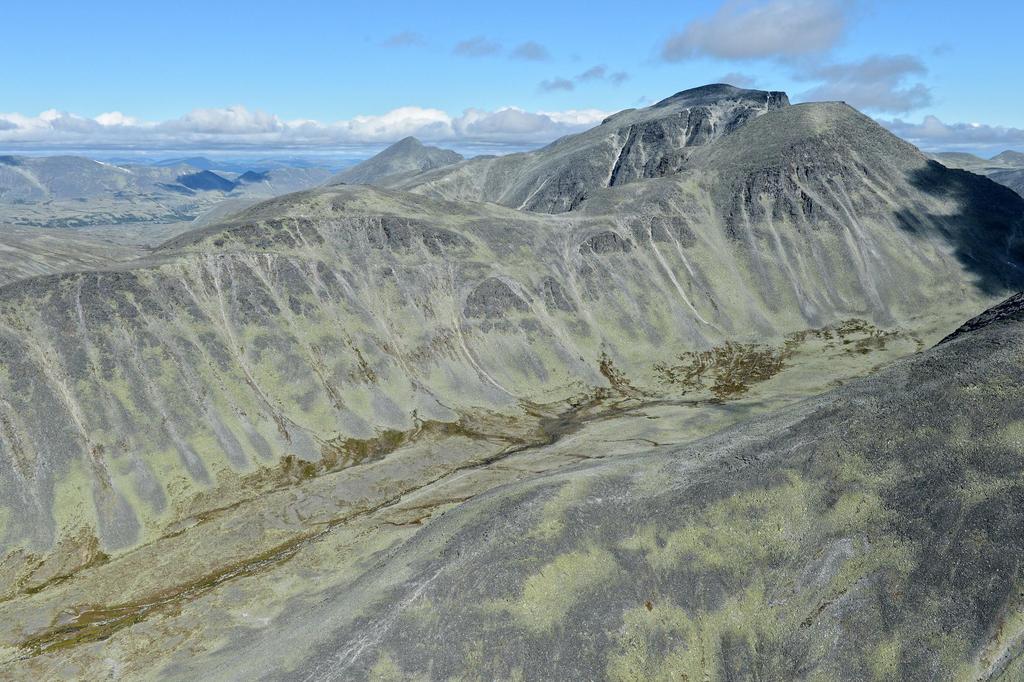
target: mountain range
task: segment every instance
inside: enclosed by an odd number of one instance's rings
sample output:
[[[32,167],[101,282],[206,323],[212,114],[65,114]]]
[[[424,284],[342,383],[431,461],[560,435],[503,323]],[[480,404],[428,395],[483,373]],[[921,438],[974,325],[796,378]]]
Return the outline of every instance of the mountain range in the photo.
[[[528,153],[463,160],[408,139],[323,186],[272,198],[179,235],[128,260],[61,265],[0,287],[0,675],[15,679],[122,676],[170,679],[940,679],[1020,675],[1019,646],[1021,403],[1024,266],[1024,198],[989,178],[939,163],[842,102],[790,105],[785,93],[710,85],[612,116],[594,129]]]
[[[238,210],[261,199],[316,186],[327,180],[332,174],[324,168],[277,168],[260,173],[258,178],[202,168],[183,163],[163,166],[117,165],[74,156],[29,157],[23,156],[0,156],[0,204],[5,222],[22,226],[76,228],[118,224],[125,225],[183,223],[183,228],[227,199]]]
[[[962,153],[944,153],[934,154],[935,158],[951,168],[958,168],[984,175],[999,183],[1011,188],[1019,194],[1024,195],[1024,153],[1008,150],[989,159],[985,159],[972,154]]]

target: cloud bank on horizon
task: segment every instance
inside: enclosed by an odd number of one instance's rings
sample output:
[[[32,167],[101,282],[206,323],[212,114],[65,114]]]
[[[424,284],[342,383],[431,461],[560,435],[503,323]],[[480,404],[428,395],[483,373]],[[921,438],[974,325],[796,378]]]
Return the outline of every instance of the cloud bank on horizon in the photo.
[[[435,108],[403,107],[378,115],[357,116],[351,119],[327,123],[311,120],[284,120],[275,115],[238,106],[195,110],[177,119],[156,122],[140,120],[114,111],[91,118],[53,109],[32,117],[14,113],[0,113],[0,149],[184,149],[319,149],[332,147],[389,144],[410,135],[427,142],[446,144],[487,144],[517,148],[544,144],[565,135],[581,132],[594,126],[614,112],[590,109],[532,113],[512,106],[489,112],[472,108],[455,117]],[[1024,129],[975,123],[946,123],[929,114],[918,124],[898,118],[876,118],[884,127],[925,150],[987,149],[998,150],[1024,146]],[[743,87],[753,87],[758,84],[740,74],[727,74],[721,80]],[[847,99],[824,93],[816,99]],[[914,91],[889,96],[919,97]]]
[[[1024,147],[1024,129],[1004,126],[994,126],[977,123],[964,123],[946,124],[934,116],[929,115],[925,117],[921,123],[917,124],[898,119],[878,121],[895,134],[926,150],[944,150],[948,151],[981,149],[1000,150]]]
[[[407,106],[378,115],[357,116],[351,119],[327,123],[311,120],[283,120],[275,115],[238,106],[221,108],[197,109],[177,119],[156,122],[142,121],[118,112],[105,113],[93,118],[52,110],[33,116],[0,112],[0,148],[134,148],[157,149],[204,148],[319,148],[335,146],[390,143],[409,135],[430,142],[530,146],[545,143],[564,135],[579,132],[597,124],[611,113],[594,109],[532,112],[510,107],[489,111],[469,109],[456,117],[438,109]]]

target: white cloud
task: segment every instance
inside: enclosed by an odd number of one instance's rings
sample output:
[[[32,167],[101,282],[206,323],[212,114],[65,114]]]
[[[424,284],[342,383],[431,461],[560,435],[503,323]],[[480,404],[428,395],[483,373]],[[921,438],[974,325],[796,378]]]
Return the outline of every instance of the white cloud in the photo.
[[[546,142],[563,135],[584,130],[597,124],[608,116],[608,112],[590,109],[586,110],[571,110],[563,112],[530,112],[514,107],[508,107],[492,112],[487,112],[474,109],[467,110],[462,116],[453,120],[453,127],[459,139],[498,142],[513,140],[528,143]]]
[[[434,108],[403,107],[378,115],[365,115],[329,123],[308,119],[284,120],[274,114],[234,106],[223,108],[195,110],[177,119],[157,122],[142,121],[119,112],[111,112],[92,118],[51,109],[33,117],[16,113],[0,114],[0,148],[106,148],[131,147],[150,148],[321,148],[346,145],[389,143],[410,135],[432,142],[523,144],[543,143],[562,135],[581,131],[600,122],[609,113],[592,109],[557,112],[530,112],[512,106],[490,111],[471,109],[456,117]]]
[[[538,114],[550,118],[554,123],[588,128],[598,124],[614,112],[609,112],[591,108],[592,109],[570,110],[559,112],[538,112]]]
[[[576,80],[580,81],[599,80],[603,80],[607,75],[607,67],[603,65],[598,65],[588,69],[576,76]]]
[[[203,134],[259,134],[279,132],[285,129],[285,124],[276,116],[259,111],[250,111],[241,105],[223,108],[194,110],[180,119],[169,121],[161,124],[161,127],[169,131]]]
[[[134,118],[126,116],[120,112],[115,111],[101,114],[94,119],[102,126],[134,126],[139,125],[139,121]]]
[[[746,59],[778,58],[785,59],[827,51],[837,43],[847,27],[846,3],[841,0],[727,0],[710,18],[692,21],[679,32],[669,37],[662,47],[661,56],[668,61],[679,61],[702,56],[739,60]]]
[[[421,34],[411,31],[404,31],[393,35],[386,39],[382,44],[386,47],[402,47],[417,46],[425,44],[425,40]]]
[[[387,141],[413,135],[434,139],[448,137],[452,132],[452,120],[447,113],[437,109],[428,109],[412,106],[399,108],[378,116],[358,116],[349,121],[336,123],[333,127],[338,130],[344,130],[349,139],[363,141]]]
[[[757,79],[753,76],[739,72],[729,72],[719,77],[716,82],[727,84],[742,88],[753,88],[757,86]]]
[[[578,74],[572,79],[558,77],[542,81],[539,85],[539,89],[544,92],[563,91],[571,91],[575,89],[575,84],[606,81],[618,86],[630,78],[629,73],[622,71],[610,72],[607,66],[602,64],[594,66]]]
[[[801,95],[802,100],[843,100],[858,108],[883,112],[900,113],[922,108],[931,103],[931,90],[922,83],[907,84],[906,80],[927,74],[927,69],[918,58],[908,55],[873,55],[859,62],[822,65],[807,69],[796,76],[803,80],[825,81]]]
[[[457,43],[453,51],[456,55],[471,57],[481,57],[495,54],[501,51],[501,45],[483,36],[477,36]]]
[[[920,123],[913,123],[898,119],[878,121],[895,134],[924,149],[932,151],[945,150],[998,151],[1011,147],[1024,148],[1024,129],[975,123],[945,123],[936,117],[930,115],[924,117]]]
[[[539,85],[539,89],[546,92],[563,91],[571,91],[575,89],[575,86],[573,82],[567,79],[559,77],[542,81]]]
[[[516,47],[511,53],[512,58],[534,61],[545,61],[549,59],[550,55],[546,47],[534,41],[527,41]]]

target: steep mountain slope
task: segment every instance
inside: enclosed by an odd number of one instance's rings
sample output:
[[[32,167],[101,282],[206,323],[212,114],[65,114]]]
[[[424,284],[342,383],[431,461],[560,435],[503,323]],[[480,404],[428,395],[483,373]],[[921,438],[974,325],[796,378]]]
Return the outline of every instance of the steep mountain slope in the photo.
[[[279,511],[233,504],[195,522],[124,566],[101,557],[93,568],[21,602],[0,603],[1,622],[37,623],[43,633],[26,641],[19,657],[0,662],[0,672],[14,679],[117,674],[168,679],[449,679],[453,677],[573,679],[1016,679],[1021,675],[1020,557],[1024,406],[1024,294],[969,322],[934,349],[905,359],[876,375],[683,447],[648,442],[631,457],[613,445],[633,429],[628,419],[613,421],[605,432],[570,431],[572,443],[510,448],[443,475],[433,461],[428,486],[394,489],[392,479],[450,446],[473,450],[473,438],[407,447],[321,479],[309,474],[302,498],[287,488],[263,496],[279,498]],[[170,591],[135,601],[153,575],[179,574],[187,558],[238,542],[250,543],[304,521],[322,529]],[[220,545],[183,545],[177,537],[205,529]],[[640,403],[639,422],[668,416],[653,405]],[[669,415],[674,421],[692,419],[693,411]],[[104,610],[103,597],[123,600]]]
[[[414,137],[407,137],[390,146],[373,157],[333,176],[328,184],[376,184],[394,176],[410,174],[448,166],[463,160],[461,155],[453,151],[424,145]]]
[[[762,114],[789,105],[785,93],[741,89],[719,84],[683,91],[646,109],[621,111],[589,131],[561,139],[542,149],[533,152],[472,160],[422,175],[396,179],[386,185],[447,199],[491,201],[514,208],[554,213],[572,210],[587,197],[601,188],[674,173],[681,169],[690,148],[706,144],[739,128],[748,121]]]
[[[582,466],[494,492],[463,505],[372,564],[348,589],[326,591],[280,615],[256,639],[236,640],[188,671],[221,670],[237,661],[253,662],[236,672],[259,677],[261,660],[289,661],[271,674],[311,680],[480,677],[487,679],[1018,679],[1024,671],[1020,598],[1024,488],[1024,306],[1020,295],[941,346],[843,388],[689,446]]]
[[[1022,196],[1024,196],[1024,167],[1016,169],[996,170],[989,173],[986,175],[993,180],[1010,188]]]
[[[740,289],[744,298],[764,296],[764,306],[795,310],[812,319],[817,311],[843,307],[843,297],[832,290],[839,281],[860,291],[857,297],[870,302],[875,315],[884,316],[892,296],[917,288],[943,250],[949,252],[972,273],[975,285],[994,293],[1018,287],[1024,255],[1024,205],[1019,196],[990,180],[968,172],[947,169],[844,103],[817,103],[787,107],[762,116],[735,132],[692,153],[682,172],[674,176],[599,192],[579,208],[585,214],[614,215],[623,223],[633,211],[671,221],[679,234],[657,236],[657,229],[629,227],[636,239],[669,244],[697,242],[697,249],[685,249],[695,271],[721,259],[718,249],[735,252],[740,270],[751,275],[732,278],[733,282],[751,282],[755,290]],[[710,225],[717,226],[724,241],[707,252],[699,248],[700,242],[711,239]],[[768,263],[786,273],[784,284],[762,269]],[[726,289],[724,284],[704,290]]]
[[[855,222],[799,232],[768,221],[772,211],[737,228],[712,212],[700,231],[651,212],[642,242],[609,216],[557,217],[525,214],[482,204],[461,205],[366,188],[340,187],[278,199],[246,211],[233,222],[181,237],[153,254],[151,263],[114,271],[66,275],[14,283],[0,291],[0,394],[1,499],[9,525],[3,544],[12,581],[31,580],[38,551],[89,558],[75,538],[92,538],[96,551],[113,552],[139,545],[213,501],[202,492],[215,485],[217,501],[253,494],[238,476],[277,468],[287,454],[296,462],[347,462],[347,443],[414,431],[422,420],[452,423],[483,410],[512,412],[525,403],[549,403],[611,388],[631,396],[733,395],[778,372],[784,352],[729,344],[760,342],[858,317],[888,329],[878,340],[928,328],[927,313],[986,300],[969,267],[1010,275],[1005,252],[973,251],[968,266],[955,256],[936,222],[905,231],[864,211]],[[708,350],[744,370],[699,376],[686,353]],[[797,251],[778,250],[787,230],[801,235]],[[959,230],[1007,229],[959,220]],[[71,492],[92,489],[91,499]]]

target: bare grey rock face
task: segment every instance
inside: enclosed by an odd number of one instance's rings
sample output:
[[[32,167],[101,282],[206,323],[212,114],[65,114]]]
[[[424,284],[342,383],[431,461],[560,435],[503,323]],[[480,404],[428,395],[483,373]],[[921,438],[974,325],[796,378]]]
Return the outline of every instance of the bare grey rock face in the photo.
[[[527,153],[471,160],[424,174],[397,178],[385,185],[448,199],[492,201],[513,208],[550,213],[572,211],[599,189],[674,174],[681,170],[691,148],[707,144],[738,129],[751,119],[789,104],[785,93],[741,89],[726,85],[710,85],[681,92],[645,109],[621,111],[587,132],[563,138],[540,150]]]
[[[413,137],[407,137],[390,146],[375,156],[333,176],[327,184],[384,184],[394,181],[395,176],[404,176],[456,164],[464,159],[461,155],[453,151],[425,145]]]

